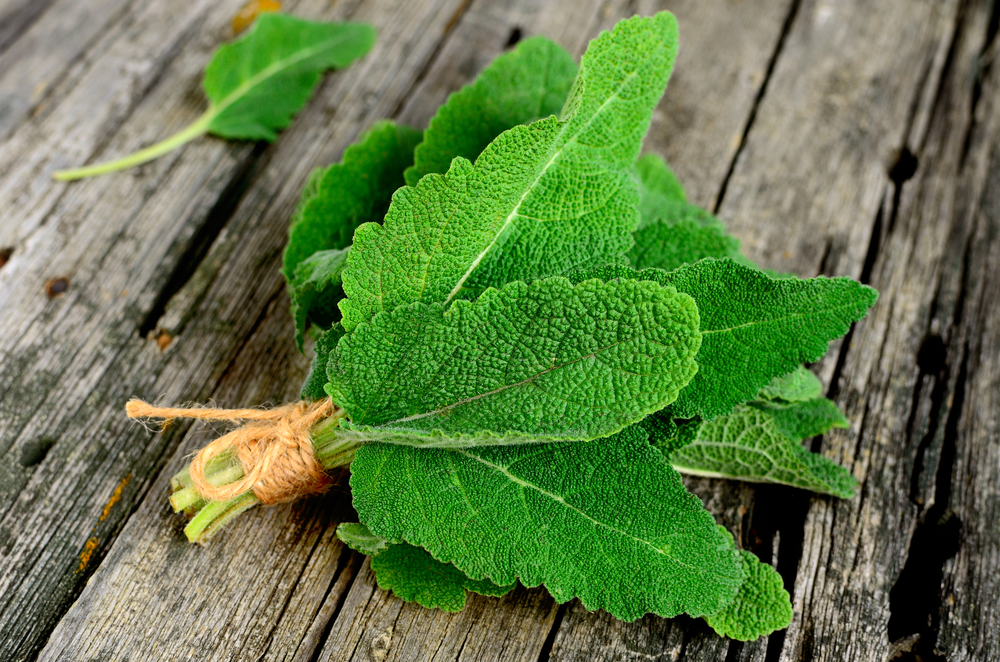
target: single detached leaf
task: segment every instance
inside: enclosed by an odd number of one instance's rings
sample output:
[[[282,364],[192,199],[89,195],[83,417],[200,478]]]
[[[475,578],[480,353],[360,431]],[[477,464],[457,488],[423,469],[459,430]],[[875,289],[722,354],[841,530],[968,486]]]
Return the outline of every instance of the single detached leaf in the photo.
[[[697,616],[717,613],[733,599],[743,579],[742,566],[727,534],[720,532],[698,498],[686,492],[680,478],[659,452],[649,446],[643,430],[633,427],[613,436],[586,443],[565,443],[444,450],[371,443],[360,448],[352,465],[351,486],[356,510],[374,532],[394,542],[405,541],[425,548],[441,561],[452,563],[468,576],[507,585],[518,579],[529,588],[543,584],[559,603],[578,596],[587,610],[602,609],[629,622],[649,612],[668,617],[684,612]]]
[[[315,401],[328,397],[324,387],[327,381],[327,366],[330,354],[344,334],[343,326],[337,323],[319,337],[314,346],[314,354],[309,373],[303,384],[300,397],[308,401]]]
[[[639,158],[635,165],[635,172],[639,182],[640,202],[639,208],[641,219],[639,227],[662,217],[662,209],[669,207],[674,203],[686,203],[686,196],[683,187],[663,159],[656,154],[648,153]]]
[[[515,49],[496,58],[473,82],[452,95],[431,120],[424,135],[424,140],[414,151],[414,165],[405,172],[407,185],[413,186],[427,173],[445,174],[456,155],[472,161],[501,133],[515,126],[558,113],[564,104],[577,72],[577,66],[570,55],[559,45],[543,37],[531,37],[520,42]]]
[[[634,234],[635,244],[627,255],[631,264],[636,269],[657,268],[670,271],[686,264],[692,264],[703,258],[736,258],[740,257],[738,240],[728,235],[723,225],[707,212],[693,205],[675,202],[659,208],[659,216],[641,226]]]
[[[358,229],[344,276],[343,322],[348,332],[380,311],[416,301],[447,303],[514,280],[530,281],[582,266],[613,261],[630,247],[637,219],[638,189],[631,170],[655,106],[667,82],[677,50],[676,22],[672,15],[663,12],[652,18],[629,18],[591,42],[560,121],[552,117],[505,131],[481,153],[475,164],[456,157],[446,175],[429,175],[396,193],[383,225],[365,224]]]
[[[793,616],[789,593],[784,588],[782,578],[772,566],[762,562],[753,554],[744,550],[739,551],[746,577],[735,599],[722,610],[705,618],[706,622],[721,636],[742,641],[750,641],[787,627]]]
[[[337,526],[336,535],[343,543],[355,551],[368,555],[375,556],[386,550],[390,545],[386,539],[376,535],[366,526],[360,523],[342,523]]]
[[[799,366],[787,374],[776,377],[766,386],[762,389],[759,395],[761,399],[770,400],[780,400],[791,403],[816,399],[822,396],[822,382],[809,370],[803,366]]]
[[[218,49],[205,70],[203,88],[210,103],[206,112],[193,123],[167,139],[114,162],[54,173],[53,177],[60,180],[70,180],[115,171],[147,162],[207,133],[231,139],[273,141],[278,134],[306,104],[325,70],[343,68],[370,51],[375,39],[375,29],[366,24],[313,22],[278,13],[261,14],[243,35]]]
[[[290,284],[291,296],[291,307],[296,330],[296,343],[301,351],[307,319],[321,328],[329,328],[340,314],[336,304],[342,296],[341,277],[349,248],[318,251],[297,265],[294,277]]]
[[[413,304],[376,315],[370,323],[362,324],[340,341],[329,361],[327,392],[349,415],[353,428],[363,427],[367,438],[406,444],[462,446],[590,439],[611,434],[672,402],[695,372],[694,356],[699,347],[698,316],[691,298],[653,283],[623,280],[608,284],[593,280],[572,286],[566,278],[556,277],[527,284],[517,281],[499,290],[489,289],[476,302],[458,301],[447,311],[439,304]]]
[[[849,422],[834,402],[826,398],[821,397],[806,401],[790,403],[781,403],[773,401],[755,401],[750,404],[754,407],[771,415],[778,430],[790,439],[803,439],[826,433],[834,427],[843,428],[849,427]]]
[[[787,374],[804,362],[817,360],[828,350],[828,342],[844,335],[852,323],[864,317],[877,298],[876,290],[846,278],[772,279],[760,271],[728,259],[707,259],[667,272],[657,269],[637,271],[619,264],[580,270],[567,275],[573,281],[594,278],[608,280],[624,278],[646,280],[672,285],[695,298],[701,318],[700,326],[704,339],[697,357],[698,372],[671,407],[671,413],[675,418],[713,417],[730,412],[738,404],[749,401],[776,376]]]
[[[700,424],[694,441],[670,452],[669,461],[678,471],[694,475],[783,484],[846,498],[853,496],[857,483],[850,473],[821,455],[811,453],[796,441],[780,433],[771,414],[748,405],[740,405],[731,413]]]
[[[398,597],[406,601],[416,602],[426,608],[439,608],[444,611],[459,612],[465,607],[467,590],[489,596],[499,597],[511,591],[515,585],[500,586],[487,579],[481,580],[471,580],[453,565],[435,560],[425,549],[404,543],[389,545],[385,551],[372,558],[371,563],[379,587],[393,592]]]

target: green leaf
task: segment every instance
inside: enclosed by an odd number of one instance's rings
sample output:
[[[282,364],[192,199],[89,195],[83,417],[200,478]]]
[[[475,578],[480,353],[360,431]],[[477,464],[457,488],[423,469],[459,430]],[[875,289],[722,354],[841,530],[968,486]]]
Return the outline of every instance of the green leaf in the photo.
[[[778,430],[790,439],[803,439],[826,433],[834,427],[843,428],[849,427],[849,422],[834,402],[826,398],[821,397],[810,400],[792,403],[765,402],[757,401],[750,403],[754,407],[771,415]]]
[[[293,281],[296,266],[317,251],[350,247],[355,229],[363,223],[381,220],[389,206],[393,192],[404,184],[403,172],[412,162],[413,147],[420,139],[421,133],[385,120],[376,123],[345,151],[340,163],[314,170],[303,190],[298,207],[291,221],[288,244],[283,257],[283,272],[288,282]]]
[[[663,159],[656,154],[648,153],[639,158],[635,165],[635,172],[639,183],[640,203],[639,208],[641,219],[639,227],[643,227],[647,223],[662,217],[661,209],[670,207],[673,203],[686,203],[686,196],[683,188],[679,181]]]
[[[631,264],[636,269],[657,268],[670,271],[686,264],[692,264],[703,258],[739,258],[739,241],[728,235],[724,226],[713,216],[695,205],[675,202],[659,207],[657,216],[642,225],[634,234],[635,244],[627,255]]]
[[[779,431],[771,414],[748,405],[740,405],[731,413],[700,424],[694,442],[675,449],[668,449],[670,463],[680,472],[695,475],[742,480],[750,482],[778,483],[851,499],[857,486],[856,480],[846,470],[820,455],[811,453],[798,442],[786,436]]]
[[[615,260],[629,248],[637,219],[638,188],[631,170],[654,109],[668,79],[676,53],[676,22],[672,15],[663,12],[652,18],[629,18],[591,42],[560,121],[553,117],[505,131],[481,153],[475,164],[456,157],[446,175],[427,175],[395,195],[383,225],[365,224],[358,229],[344,276],[343,324],[349,331],[380,311],[416,301],[447,303],[514,280],[530,281],[582,266]]]
[[[507,585],[517,579],[530,588],[544,583],[558,603],[578,596],[587,610],[602,609],[623,620],[633,620],[648,612],[670,617],[684,611],[696,616],[717,613],[735,597],[744,573],[727,534],[721,533],[696,497],[686,492],[680,478],[659,452],[649,446],[643,430],[633,427],[613,436],[586,443],[565,443],[444,450],[371,443],[360,448],[352,465],[351,486],[358,514],[374,532],[394,542],[405,541],[425,548],[441,561],[452,563],[468,576]]]
[[[822,382],[809,370],[803,366],[799,366],[794,370],[784,375],[776,377],[760,391],[759,398],[769,400],[782,400],[786,402],[799,402],[816,399],[822,396]]]
[[[329,328],[340,314],[336,304],[342,296],[341,277],[349,248],[318,251],[297,265],[294,277],[290,283],[291,297],[291,308],[296,330],[296,342],[301,352],[303,346],[304,332],[307,319],[321,328]]]
[[[753,554],[744,550],[739,551],[746,577],[735,599],[722,610],[704,618],[719,635],[742,641],[750,641],[787,627],[793,616],[789,593],[784,588],[782,578],[772,566],[762,562]]]
[[[330,354],[344,334],[343,326],[337,323],[319,337],[314,347],[314,354],[309,373],[302,387],[300,398],[309,401],[315,401],[328,397],[324,387],[327,381],[327,366]]]
[[[345,67],[368,52],[374,43],[376,31],[369,25],[357,23],[320,23],[276,13],[261,14],[241,37],[218,48],[204,72],[203,87],[210,103],[207,111],[191,125],[163,141],[114,162],[54,173],[53,177],[60,180],[70,180],[119,170],[152,160],[206,133],[232,139],[273,141],[277,135],[305,105],[325,70]]]
[[[407,185],[413,186],[427,173],[446,173],[454,157],[459,156],[472,161],[502,132],[518,125],[559,113],[565,101],[577,72],[577,66],[570,55],[557,44],[543,37],[531,37],[519,43],[514,50],[498,57],[471,84],[452,94],[431,120],[425,133],[424,140],[414,151],[414,165],[405,172]]]
[[[594,280],[573,287],[566,278],[556,277],[527,284],[516,281],[499,290],[489,289],[476,302],[458,301],[447,311],[439,304],[413,304],[378,314],[370,323],[362,324],[340,341],[329,362],[327,393],[348,413],[353,427],[362,429],[368,438],[407,444],[460,446],[590,439],[611,434],[672,402],[695,372],[694,356],[699,347],[698,316],[691,298],[653,283],[622,280],[608,285]]]
[[[580,270],[567,275],[573,281],[595,278],[606,280],[627,278],[653,281],[665,285],[671,285],[693,297],[697,303],[704,340],[697,356],[698,372],[671,407],[671,413],[675,418],[713,417],[730,412],[736,405],[750,400],[775,377],[789,373],[802,363],[817,360],[828,350],[828,342],[844,335],[852,323],[864,317],[877,298],[876,290],[846,278],[773,279],[758,270],[727,259],[706,259],[670,272],[654,269],[638,271],[619,264]]]
[[[676,421],[665,410],[652,414],[638,424],[649,434],[649,443],[668,457],[676,450],[692,443],[697,439],[697,435],[701,425],[701,419],[695,419]]]
[[[387,550],[390,545],[386,539],[376,535],[366,526],[361,523],[342,523],[337,526],[336,535],[343,543],[355,551],[368,555],[375,556]]]
[[[469,578],[451,564],[436,561],[426,550],[406,543],[391,544],[388,540],[371,532],[366,525],[359,523],[341,523],[336,532],[338,538],[353,550],[372,556],[371,566],[376,575],[376,580],[380,588],[392,591],[403,600],[414,601],[427,608],[440,608],[445,611],[460,612],[465,606],[467,590],[491,597],[501,597],[514,589],[514,584],[500,586],[487,579],[475,580]]]

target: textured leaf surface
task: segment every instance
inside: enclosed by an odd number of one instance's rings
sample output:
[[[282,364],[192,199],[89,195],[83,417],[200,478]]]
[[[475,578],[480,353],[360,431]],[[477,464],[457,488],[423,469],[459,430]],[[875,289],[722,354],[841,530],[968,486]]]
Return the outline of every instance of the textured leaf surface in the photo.
[[[307,320],[324,329],[329,328],[340,314],[336,304],[342,297],[341,277],[349,248],[318,251],[298,264],[295,270],[295,275],[290,284],[291,308],[296,330],[296,342],[301,352]]]
[[[672,415],[677,418],[702,417],[708,419],[732,411],[734,406],[750,400],[775,377],[789,373],[805,362],[818,360],[827,351],[829,341],[844,335],[852,323],[862,318],[877,298],[876,290],[846,278],[772,279],[760,271],[728,259],[706,259],[670,272],[654,269],[638,271],[619,264],[569,273],[570,280],[632,278],[672,285],[695,298],[701,319],[700,326],[704,339],[697,358],[698,372],[671,407]]]
[[[823,385],[821,381],[809,370],[802,365],[787,374],[776,377],[766,386],[762,389],[759,395],[763,399],[774,399],[781,400],[791,403],[811,400],[821,397]]]
[[[513,584],[502,587],[488,580],[472,580],[451,564],[437,561],[423,548],[405,544],[392,544],[383,552],[372,558],[371,563],[379,588],[391,591],[403,600],[415,602],[426,608],[439,608],[445,611],[456,612],[465,608],[467,590],[490,596],[498,597],[504,595],[514,588]]]
[[[659,155],[648,153],[639,158],[635,166],[635,172],[639,183],[640,203],[639,209],[641,218],[639,227],[662,217],[662,209],[668,208],[674,204],[686,202],[686,196],[683,188],[679,181],[663,159]]]
[[[366,526],[360,523],[342,523],[337,526],[336,535],[343,543],[355,551],[372,556],[377,555],[389,548],[389,542],[384,538],[375,534]]]
[[[573,287],[566,278],[556,277],[530,283],[514,282],[499,290],[489,289],[475,302],[459,301],[446,312],[440,304],[413,304],[380,314],[341,340],[329,362],[327,393],[346,410],[354,427],[362,427],[371,437],[399,443],[449,446],[587,439],[611,434],[672,402],[695,372],[694,356],[699,347],[698,316],[691,298],[654,283],[622,280],[607,284],[592,280]]]
[[[739,258],[739,241],[727,234],[724,226],[712,215],[696,206],[681,202],[672,202],[659,207],[656,216],[639,228],[634,234],[635,244],[628,254],[629,263],[636,269],[656,268],[671,271],[685,264],[692,264],[703,258]]]
[[[330,354],[334,349],[344,333],[343,327],[337,322],[327,331],[320,335],[314,347],[314,357],[311,363],[310,370],[301,390],[300,398],[311,401],[319,400],[328,397],[325,388],[327,381],[327,366]]]
[[[431,120],[422,142],[414,152],[414,165],[405,172],[407,184],[413,186],[423,176],[429,173],[443,174],[447,171],[453,158],[459,156],[472,161],[501,133],[515,126],[559,113],[566,99],[577,72],[577,65],[569,54],[557,44],[543,37],[531,37],[519,43],[514,50],[498,57],[471,84],[452,94]]]
[[[412,152],[421,135],[416,131],[389,121],[379,121],[346,150],[340,163],[314,170],[303,190],[298,207],[291,221],[289,241],[283,257],[283,272],[287,281],[291,282],[300,263],[317,251],[349,248],[355,229],[362,223],[380,221],[388,209],[393,191],[404,185],[403,172],[412,162]]]
[[[207,128],[209,132],[230,139],[275,140],[277,131],[286,127],[294,116],[306,103],[325,69],[345,67],[368,52],[374,43],[376,31],[369,25],[357,23],[319,23],[275,13],[267,13],[260,16],[242,37],[218,49],[204,72],[203,88],[210,102]]]
[[[664,12],[653,17],[627,19],[591,42],[560,121],[553,117],[505,131],[485,149],[474,164],[456,157],[446,175],[425,175],[415,187],[402,188],[394,197],[383,226],[365,223],[357,232],[344,276],[345,299],[340,305],[348,331],[380,311],[416,301],[447,303],[517,279],[528,281],[587,265],[614,261],[630,247],[637,220],[638,191],[631,170],[654,109],[668,79],[677,50],[676,23],[672,15]]]
[[[603,609],[623,620],[633,620],[648,612],[666,616],[686,612],[696,616],[715,613],[733,599],[743,579],[742,567],[727,535],[719,530],[698,499],[685,491],[679,476],[659,452],[649,446],[643,430],[633,427],[614,436],[590,442],[443,450],[370,443],[360,449],[352,465],[351,486],[357,511],[372,530],[392,541],[405,541],[424,547],[440,560],[451,563],[471,577],[488,578],[502,585],[519,580],[529,588],[543,584],[559,603],[578,596],[587,609]]]
[[[821,455],[810,453],[801,443],[786,436],[779,431],[771,414],[748,405],[740,405],[731,413],[700,424],[693,442],[678,448],[667,447],[670,462],[680,472],[696,475],[736,479],[751,482],[780,483],[846,498],[853,497],[857,482],[850,473]]]
[[[789,593],[784,588],[782,578],[772,566],[762,562],[748,551],[739,550],[746,577],[734,601],[718,613],[705,617],[706,621],[719,635],[742,641],[750,641],[787,627],[793,616]]]
[[[792,439],[803,439],[826,433],[834,427],[845,428],[849,426],[849,422],[834,402],[822,397],[810,400],[788,403],[753,401],[751,405],[770,414],[774,420],[777,428],[784,435]]]

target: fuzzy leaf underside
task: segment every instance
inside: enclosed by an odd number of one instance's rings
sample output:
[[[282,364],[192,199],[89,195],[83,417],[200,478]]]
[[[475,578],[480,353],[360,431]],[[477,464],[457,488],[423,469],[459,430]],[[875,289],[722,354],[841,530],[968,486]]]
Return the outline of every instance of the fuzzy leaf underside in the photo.
[[[376,123],[345,151],[340,163],[314,170],[302,192],[299,204],[291,220],[288,245],[283,255],[283,272],[287,281],[291,282],[300,263],[317,251],[349,248],[355,230],[361,223],[380,221],[388,208],[393,191],[404,185],[403,172],[411,164],[414,145],[420,140],[421,132],[384,120]]]
[[[531,283],[513,282],[500,290],[488,289],[476,302],[458,301],[446,312],[440,304],[411,304],[380,314],[342,339],[329,359],[327,393],[349,414],[351,427],[373,438],[396,443],[445,446],[583,440],[611,434],[672,402],[697,369],[693,360],[699,345],[698,316],[691,298],[653,283],[622,280],[607,284],[594,280],[573,287],[566,278],[556,277]]]
[[[661,210],[677,203],[686,203],[686,196],[683,188],[679,181],[664,160],[656,154],[648,153],[639,158],[635,165],[635,172],[639,185],[640,200],[639,209],[641,219],[638,228],[661,217]]]
[[[325,69],[345,67],[368,52],[374,43],[376,31],[369,25],[357,23],[318,23],[278,13],[264,13],[242,37],[219,48],[204,72],[203,89],[210,102],[207,131],[224,138],[273,141],[280,130],[286,127],[307,102]]]
[[[731,413],[700,424],[692,442],[680,447],[669,447],[665,449],[674,468],[683,473],[756,482],[778,483],[850,499],[854,494],[857,482],[849,472],[821,455],[812,453],[803,447],[798,440],[787,437],[779,431],[772,416],[767,412],[748,405],[740,405]]]
[[[296,342],[301,352],[307,320],[324,329],[329,328],[340,314],[336,304],[342,296],[341,277],[349,248],[318,251],[297,265],[293,280],[289,282],[292,314],[296,330]]]
[[[345,327],[350,330],[379,312],[412,302],[443,303],[477,294],[488,288],[516,280],[530,281],[583,266],[614,261],[629,248],[637,219],[638,191],[631,170],[658,99],[666,85],[676,54],[676,22],[672,15],[663,12],[652,18],[629,18],[591,42],[560,120],[552,117],[504,131],[479,156],[475,164],[457,157],[445,175],[428,175],[395,194],[383,225],[365,224],[358,229],[344,275],[345,300],[340,303]]]
[[[405,171],[406,183],[412,187],[427,173],[445,174],[455,156],[459,156],[472,161],[501,133],[515,126],[560,113],[577,72],[577,65],[569,54],[557,44],[543,37],[531,37],[519,43],[514,50],[498,57],[482,71],[473,83],[452,94],[431,120],[425,133],[423,142],[416,147],[413,165]]]
[[[728,259],[705,259],[670,272],[654,269],[639,271],[620,265],[581,270],[568,276],[575,281],[591,278],[606,280],[621,278],[647,280],[672,285],[693,297],[698,305],[704,339],[697,358],[698,372],[671,407],[671,414],[677,418],[701,417],[707,419],[732,411],[736,405],[750,400],[775,377],[795,370],[801,363],[818,360],[827,351],[829,342],[844,335],[852,323],[862,318],[877,298],[876,290],[846,278],[772,279],[760,271]]]
[[[336,535],[343,543],[355,551],[372,556],[378,555],[387,549],[390,545],[386,539],[376,535],[366,526],[360,523],[342,523],[337,526]]]
[[[559,603],[578,596],[587,609],[603,609],[620,619],[631,621],[649,612],[669,617],[685,611],[696,616],[717,613],[733,599],[743,579],[742,566],[727,534],[720,532],[700,501],[685,490],[679,476],[649,443],[643,430],[633,427],[613,436],[586,443],[561,443],[448,450],[422,449],[371,443],[360,448],[352,465],[351,487],[358,515],[374,532],[394,542],[404,541],[426,548],[436,559],[451,563],[468,576],[507,585],[518,579],[529,588],[543,584]]]
[[[762,562],[750,552],[740,549],[740,556],[746,577],[735,599],[720,612],[705,617],[705,621],[721,636],[742,641],[750,641],[787,627],[793,616],[789,593],[784,588],[782,578],[772,566]]]
[[[778,430],[791,439],[804,439],[824,434],[834,427],[845,428],[849,426],[848,420],[833,401],[820,397],[810,400],[792,403],[782,403],[771,401],[756,401],[749,403],[754,407],[771,415]]]

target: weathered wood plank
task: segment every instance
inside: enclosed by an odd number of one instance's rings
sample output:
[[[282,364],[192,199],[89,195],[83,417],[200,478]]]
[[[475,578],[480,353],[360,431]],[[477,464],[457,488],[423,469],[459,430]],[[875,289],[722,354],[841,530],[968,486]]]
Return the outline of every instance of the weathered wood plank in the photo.
[[[251,146],[206,139],[133,172],[92,180],[51,191],[46,164],[18,199],[9,188],[6,212],[22,223],[2,228],[26,238],[0,273],[0,297],[12,315],[3,319],[2,410],[4,449],[17,474],[3,506],[0,588],[0,658],[30,659],[106,551],[135,505],[148,490],[185,428],[154,436],[123,420],[121,406],[131,394],[176,402],[207,399],[223,376],[243,369],[264,373],[284,399],[296,393],[305,365],[289,346],[268,342],[257,355],[243,349],[247,364],[232,364],[253,329],[276,328],[288,334],[287,310],[269,305],[284,295],[277,268],[290,214],[309,168],[333,160],[359,131],[397,106],[434,50],[459,1],[415,3],[286,3],[299,15],[372,20],[382,29],[377,52],[344,74],[331,76],[297,123],[243,176],[255,154]],[[144,6],[132,22],[127,42],[161,44],[164,30],[187,30],[198,46],[160,55],[168,64],[122,125],[95,122],[69,143],[100,145],[94,134],[113,135],[100,157],[127,152],[193,118],[204,103],[195,93],[203,66],[240,2],[185,5],[184,16],[165,20],[163,7]],[[162,353],[154,340],[136,335],[148,322],[153,329],[167,282],[222,225],[226,226],[206,260],[171,304],[162,321],[174,342]],[[19,129],[12,142],[56,128],[107,82],[93,67],[62,102],[75,104]],[[284,575],[256,572],[292,609],[314,608],[326,589],[310,599]],[[131,613],[170,619],[149,596],[170,588],[150,574],[142,597],[132,582],[115,591],[138,599]],[[41,283],[56,269],[71,276],[71,290],[60,299],[46,300]],[[164,511],[162,492],[149,498],[160,541],[165,526],[174,540],[178,523]],[[30,468],[15,464],[26,448],[41,442],[53,447]],[[266,390],[245,392],[246,404],[278,399]],[[41,165],[64,147],[36,144]],[[291,553],[284,562],[309,569],[309,554]],[[95,627],[99,641],[79,637],[96,646],[117,639]],[[102,623],[124,637],[129,627],[112,619]],[[8,144],[0,158],[20,167]],[[227,584],[235,594],[247,591],[247,584]],[[230,631],[240,619],[219,626]],[[111,45],[118,57],[127,48]]]

